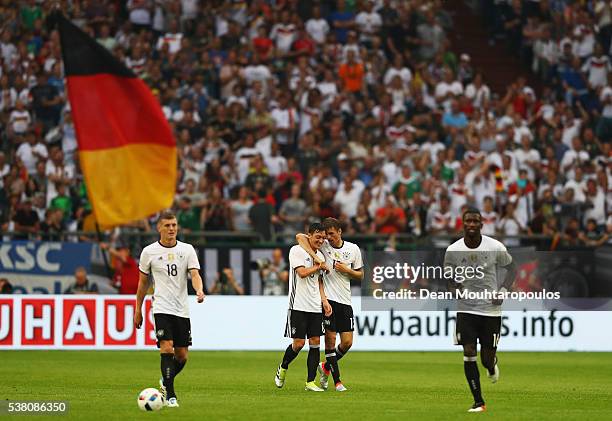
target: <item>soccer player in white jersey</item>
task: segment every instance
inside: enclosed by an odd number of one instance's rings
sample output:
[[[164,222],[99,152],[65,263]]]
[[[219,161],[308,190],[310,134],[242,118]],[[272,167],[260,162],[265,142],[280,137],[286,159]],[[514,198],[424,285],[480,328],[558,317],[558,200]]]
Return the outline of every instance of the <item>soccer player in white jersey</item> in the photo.
[[[362,281],[364,275],[361,251],[357,245],[342,239],[341,223],[335,218],[326,218],[322,223],[327,238],[321,248],[327,266],[332,269],[323,274],[324,290],[332,309],[332,315],[324,318],[325,334],[325,349],[326,361],[317,367],[320,374],[320,384],[323,389],[327,389],[329,374],[332,374],[336,391],[347,391],[346,387],[341,382],[338,362],[349,350],[353,343],[354,319],[353,310],[351,304],[351,293],[350,280]],[[298,234],[296,238],[301,246],[315,259],[314,253],[309,247],[308,235]],[[340,343],[336,348],[336,341],[338,333],[340,337]]]
[[[315,223],[309,227],[309,244],[320,263],[316,262],[303,248],[298,245],[291,247],[289,254],[290,273],[289,282],[289,304],[285,332],[285,336],[293,339],[291,344],[286,349],[282,362],[279,366],[275,378],[276,387],[283,387],[289,365],[297,356],[305,344],[305,338],[309,339],[309,351],[307,361],[307,379],[305,389],[309,391],[323,392],[314,382],[320,360],[320,338],[323,334],[323,310],[326,315],[330,315],[332,310],[325,296],[320,272],[327,270],[322,253],[319,250],[325,239],[325,233],[321,224]]]
[[[483,224],[480,212],[474,208],[468,208],[463,214],[464,237],[449,246],[446,250],[444,262],[445,267],[453,267],[456,275],[450,286],[453,289],[457,288],[465,291],[480,293],[487,291],[492,292],[506,292],[511,290],[516,274],[516,268],[511,256],[502,243],[490,237],[480,234]],[[499,380],[499,370],[497,362],[496,351],[500,339],[501,321],[501,305],[503,300],[498,297],[494,299],[482,297],[483,299],[460,298],[457,303],[457,316],[455,330],[455,345],[463,345],[464,357],[464,372],[475,402],[467,412],[482,412],[486,409],[480,386],[480,377],[477,362],[477,341],[480,342],[481,362],[487,370],[487,375],[493,384]],[[498,266],[506,269],[506,275],[500,286],[497,277]],[[468,266],[474,269],[467,272],[474,275],[459,278],[457,268],[462,268],[463,272]]]
[[[197,255],[192,245],[177,240],[178,226],[175,215],[170,212],[165,212],[160,215],[157,225],[160,239],[144,248],[141,254],[139,264],[140,275],[137,293],[137,302],[134,322],[135,328],[140,328],[143,320],[142,306],[151,277],[154,287],[152,310],[154,316],[157,345],[160,350],[162,378],[160,380],[160,387],[168,407],[179,407],[174,388],[174,379],[184,367],[187,361],[188,347],[191,343],[191,333],[188,302],[187,275],[191,274],[191,280],[199,304],[205,299],[202,279],[199,273],[200,267]]]

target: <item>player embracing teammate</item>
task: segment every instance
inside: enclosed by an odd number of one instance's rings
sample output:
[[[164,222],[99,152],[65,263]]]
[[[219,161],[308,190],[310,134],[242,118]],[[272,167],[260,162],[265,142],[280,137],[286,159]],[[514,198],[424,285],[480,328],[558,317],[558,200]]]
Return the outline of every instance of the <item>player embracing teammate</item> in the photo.
[[[351,291],[350,284],[351,280],[362,280],[364,271],[361,252],[358,246],[342,239],[342,231],[340,222],[333,218],[328,218],[323,221],[321,227],[324,231],[325,236],[320,245],[315,239],[313,233],[296,235],[299,246],[293,246],[292,251],[296,248],[307,253],[314,263],[320,265],[323,289],[321,294],[329,304],[331,312],[325,312],[323,322],[325,329],[325,351],[326,361],[316,365],[320,375],[320,390],[327,389],[329,374],[333,378],[336,391],[347,391],[346,387],[341,383],[338,361],[347,354],[353,343],[354,319],[353,310],[351,304]],[[336,347],[336,340],[339,333],[341,342]],[[290,251],[290,264],[293,268]]]
[[[328,269],[324,262],[324,257],[320,250],[325,240],[325,233],[321,224],[316,223],[309,226],[307,241],[313,256],[309,255],[304,249],[298,245],[291,247],[289,254],[290,273],[289,278],[289,303],[285,331],[285,337],[292,338],[292,342],[285,351],[282,361],[277,370],[275,381],[276,387],[283,387],[289,365],[297,356],[305,344],[305,339],[308,338],[309,344],[309,350],[307,362],[307,377],[305,389],[309,391],[323,392],[314,382],[320,360],[320,337],[323,333],[323,311],[326,316],[330,316],[332,310],[323,290],[322,273]]]

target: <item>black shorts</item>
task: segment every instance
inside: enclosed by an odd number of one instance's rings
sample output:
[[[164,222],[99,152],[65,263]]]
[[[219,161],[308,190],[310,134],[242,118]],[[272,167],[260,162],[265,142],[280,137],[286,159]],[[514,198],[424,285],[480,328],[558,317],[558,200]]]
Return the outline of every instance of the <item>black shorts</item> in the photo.
[[[158,313],[154,314],[155,330],[157,341],[157,346],[159,349],[161,340],[173,340],[173,347],[187,347],[192,345],[192,341],[190,323],[190,319],[168,314]]]
[[[478,341],[483,347],[496,348],[500,340],[501,322],[501,316],[487,316],[468,313],[458,312],[456,322],[454,339],[456,345],[476,344]]]
[[[323,321],[323,317],[322,313],[314,313],[295,310],[288,310],[287,317],[287,321],[284,336],[290,338],[303,339],[322,336],[324,334]]]
[[[332,314],[328,317],[324,315],[324,324],[325,330],[339,333],[346,332],[350,332],[354,331],[354,316],[352,306],[329,300],[329,303],[332,308]]]

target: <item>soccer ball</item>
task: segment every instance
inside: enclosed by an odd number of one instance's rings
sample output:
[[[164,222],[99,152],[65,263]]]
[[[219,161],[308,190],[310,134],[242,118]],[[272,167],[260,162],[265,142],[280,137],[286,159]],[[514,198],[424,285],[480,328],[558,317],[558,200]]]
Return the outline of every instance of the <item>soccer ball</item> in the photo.
[[[164,405],[164,400],[162,395],[157,389],[153,388],[147,388],[140,392],[137,402],[140,409],[144,411],[157,411],[161,409]]]

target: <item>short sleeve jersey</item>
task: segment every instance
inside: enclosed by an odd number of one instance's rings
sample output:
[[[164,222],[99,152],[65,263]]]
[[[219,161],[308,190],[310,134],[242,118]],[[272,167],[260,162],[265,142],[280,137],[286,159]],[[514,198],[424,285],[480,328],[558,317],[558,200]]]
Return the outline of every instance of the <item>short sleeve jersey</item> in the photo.
[[[160,242],[152,243],[143,249],[139,261],[139,270],[143,273],[151,276],[154,284],[154,291],[152,308],[153,314],[168,314],[186,318],[189,318],[188,295],[187,285],[188,279],[188,273],[190,269],[201,269],[196,252],[192,245],[177,240],[176,246],[170,247],[163,246]]]
[[[325,261],[331,272],[324,274],[324,289],[328,299],[346,305],[351,305],[351,296],[350,279],[347,275],[333,269],[335,262],[339,262],[344,264],[355,271],[363,268],[363,262],[360,248],[355,244],[347,241],[343,241],[342,245],[338,248],[333,247],[326,239],[321,249],[325,257]]]
[[[299,245],[295,245],[290,249],[289,256],[290,271],[289,278],[289,309],[307,312],[319,313],[322,311],[321,298],[319,290],[319,279],[320,273],[317,272],[305,278],[301,278],[297,273],[297,269],[301,267],[308,268],[312,267],[314,264],[312,257]],[[322,259],[325,259],[320,250],[315,254]]]
[[[512,261],[512,257],[502,243],[488,236],[482,235],[482,241],[477,248],[468,248],[463,238],[450,245],[446,250],[444,262],[444,267],[481,267],[483,274],[481,278],[474,276],[463,280],[463,289],[472,292],[497,291],[501,285],[497,278],[497,268],[509,265]],[[490,299],[459,299],[457,305],[457,312],[469,313],[490,316],[501,316],[501,305],[494,305]]]

